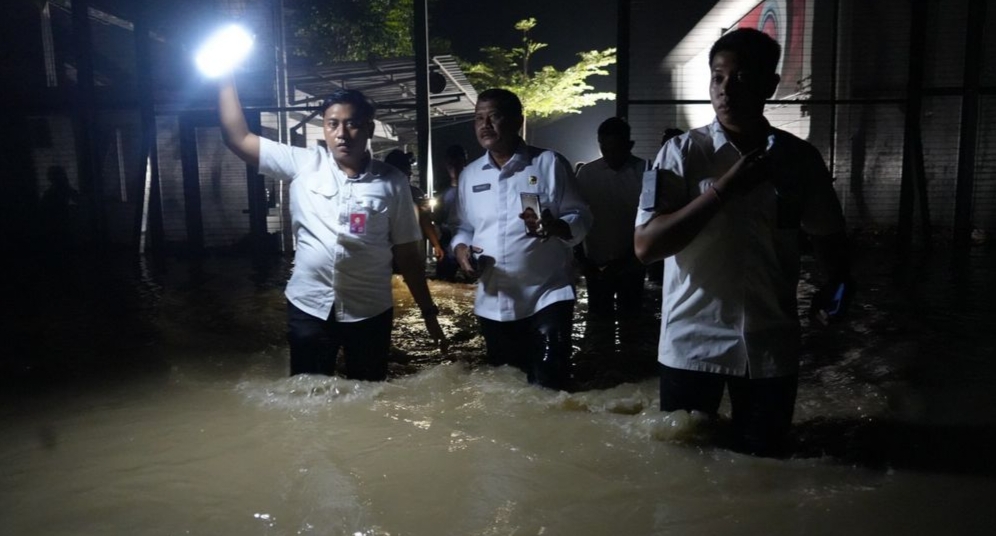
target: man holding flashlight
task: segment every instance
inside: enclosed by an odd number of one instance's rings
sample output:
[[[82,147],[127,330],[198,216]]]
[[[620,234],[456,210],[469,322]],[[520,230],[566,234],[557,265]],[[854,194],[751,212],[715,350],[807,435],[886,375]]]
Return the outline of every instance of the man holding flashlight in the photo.
[[[219,111],[224,142],[235,155],[264,174],[291,181],[289,202],[296,245],[293,273],[286,287],[291,375],[302,373],[334,374],[339,347],[345,351],[346,377],[377,382],[386,378],[393,316],[392,261],[397,265],[420,311],[430,335],[445,349],[445,338],[437,318],[439,311],[431,298],[417,244],[421,237],[408,181],[400,171],[372,158],[367,145],[374,132],[374,107],[358,90],[337,90],[323,102],[321,109],[326,147],[297,148],[272,141],[249,132],[233,79],[227,76],[219,86]]]

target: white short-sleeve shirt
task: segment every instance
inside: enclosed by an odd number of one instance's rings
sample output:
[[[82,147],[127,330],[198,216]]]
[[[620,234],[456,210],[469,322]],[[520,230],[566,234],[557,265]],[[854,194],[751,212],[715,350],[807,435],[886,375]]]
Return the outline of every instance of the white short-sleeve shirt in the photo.
[[[452,243],[453,248],[460,244],[482,248],[479,260],[481,271],[475,298],[475,315],[497,321],[512,321],[529,317],[550,304],[575,299],[572,275],[572,248],[584,238],[591,224],[591,214],[578,192],[572,172],[566,160],[555,152],[520,143],[513,157],[502,167],[496,166],[487,152],[464,169],[458,183],[458,225]],[[564,220],[571,228],[572,240],[566,241],[555,238],[544,240],[526,234],[525,223],[518,217],[522,210],[522,193],[537,195],[541,209],[549,209],[554,217]]]
[[[266,175],[290,180],[290,209],[296,245],[293,271],[285,291],[287,299],[298,308],[321,319],[329,318],[334,303],[336,320],[344,322],[358,321],[378,315],[393,306],[391,286],[393,246],[419,240],[421,232],[416,219],[408,180],[402,173],[391,166],[372,159],[367,169],[358,177],[348,178],[323,147],[297,148],[261,138],[259,171]]]
[[[797,374],[800,328],[796,296],[800,271],[799,230],[819,236],[844,230],[844,221],[830,175],[818,151],[812,145],[784,131],[772,128],[768,143],[772,178],[744,197],[727,200],[720,211],[683,250],[665,259],[659,361],[669,367],[733,375],[766,378]],[[716,120],[711,125],[693,130],[669,141],[658,153],[654,166],[662,170],[666,180],[679,181],[689,197],[678,205],[706,192],[742,155],[728,139]],[[653,211],[640,210],[635,223],[641,225],[653,218]]]
[[[593,215],[593,224],[584,241],[585,256],[596,265],[604,265],[615,260],[634,258],[633,231],[633,222],[635,218],[642,185],[642,175],[646,167],[646,161],[631,155],[618,170],[612,169],[602,157],[584,165],[577,174],[577,180],[580,193],[588,205]]]

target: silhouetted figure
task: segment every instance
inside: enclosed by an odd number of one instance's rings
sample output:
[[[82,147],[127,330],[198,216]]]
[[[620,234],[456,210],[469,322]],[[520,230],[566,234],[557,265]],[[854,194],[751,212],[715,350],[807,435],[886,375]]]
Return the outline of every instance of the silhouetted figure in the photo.
[[[593,218],[592,227],[583,242],[582,272],[587,284],[589,300],[589,313],[599,318],[633,317],[640,311],[644,289],[645,269],[634,254],[633,239],[633,224],[635,220],[646,162],[631,153],[634,143],[630,138],[630,127],[622,118],[612,117],[602,122],[598,128],[597,137],[602,157],[582,166],[576,175],[579,191],[591,210]]]
[[[455,233],[458,219],[457,210],[459,178],[467,163],[467,154],[463,147],[455,144],[448,147],[445,156],[445,164],[448,180],[447,186],[439,194],[434,218],[440,230],[440,239],[444,252],[444,256],[437,260],[436,274],[438,278],[450,281],[454,280],[457,274],[458,266],[452,251],[452,239]]]
[[[42,252],[56,259],[60,255],[74,251],[76,246],[74,238],[77,212],[80,200],[80,193],[70,185],[68,177],[64,168],[60,166],[50,166],[46,175],[50,184],[43,193],[40,202],[41,232],[43,239],[38,245]]]
[[[393,149],[384,158],[385,163],[391,165],[404,173],[408,178],[419,226],[422,232],[423,239],[428,240],[433,249],[436,260],[442,257],[444,253],[436,228],[434,224],[428,198],[422,190],[416,185],[411,183],[412,169],[415,156],[411,153],[406,153],[399,149]]]

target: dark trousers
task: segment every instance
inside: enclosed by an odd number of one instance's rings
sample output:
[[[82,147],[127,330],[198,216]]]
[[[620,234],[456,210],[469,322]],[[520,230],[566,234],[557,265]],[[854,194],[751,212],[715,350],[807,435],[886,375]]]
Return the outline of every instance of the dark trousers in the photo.
[[[785,441],[791,426],[798,385],[798,375],[782,377],[757,379],[685,370],[660,365],[660,405],[662,411],[696,410],[712,415],[717,413],[726,386],[729,390],[732,413],[733,439],[733,449],[761,456],[780,456],[785,454]]]
[[[610,267],[600,271],[596,268],[592,268],[585,271],[586,286],[588,291],[588,305],[589,313],[597,317],[610,318],[617,315],[621,317],[629,317],[638,315],[641,309],[644,289],[645,271],[642,266],[616,270]]]
[[[528,383],[558,390],[567,390],[570,383],[572,345],[571,336],[574,300],[557,302],[542,309],[533,315],[521,320],[502,322],[478,317],[482,333],[486,343],[488,363],[495,366],[507,364],[512,365],[526,372]]]
[[[338,349],[343,348],[345,360],[345,376],[351,379],[378,381],[386,380],[393,316],[393,308],[371,318],[355,322],[337,322],[333,311],[325,321],[307,313],[288,302],[288,340],[290,348],[290,375],[303,373],[331,375],[335,374]]]

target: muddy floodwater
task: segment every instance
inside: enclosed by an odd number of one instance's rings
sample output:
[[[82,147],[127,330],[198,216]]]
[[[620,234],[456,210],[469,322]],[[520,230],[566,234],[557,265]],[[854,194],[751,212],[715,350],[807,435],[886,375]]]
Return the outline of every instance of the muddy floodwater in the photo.
[[[575,329],[575,391],[555,392],[527,385],[521,371],[486,366],[472,308],[473,285],[430,281],[452,349],[443,357],[425,338],[419,317],[403,284],[395,278],[395,337],[389,382],[371,383],[317,376],[288,377],[283,286],[291,267],[286,258],[254,260],[233,256],[153,261],[112,255],[17,264],[5,284],[0,436],[0,535],[517,535],[992,534],[996,523],[996,255],[990,245],[957,256],[945,250],[923,251],[900,263],[887,247],[871,239],[856,256],[860,291],[848,321],[825,329],[807,329],[791,459],[756,459],[723,449],[724,423],[708,423],[697,415],[659,412],[654,364],[661,289],[648,285],[644,318],[610,332],[586,322],[585,288],[580,287]],[[803,309],[812,287],[805,281],[800,287]]]

